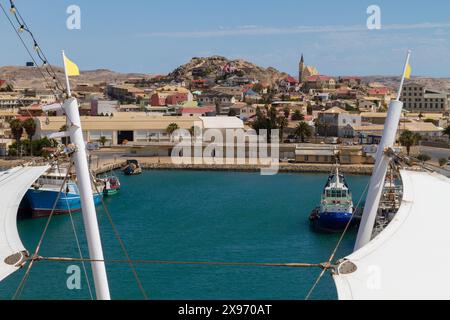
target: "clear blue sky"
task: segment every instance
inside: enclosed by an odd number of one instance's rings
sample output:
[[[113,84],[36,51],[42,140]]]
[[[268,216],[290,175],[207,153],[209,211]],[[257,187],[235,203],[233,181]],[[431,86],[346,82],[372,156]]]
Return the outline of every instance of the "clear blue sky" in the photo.
[[[84,70],[104,68],[125,72],[166,73],[195,56],[221,55],[232,58],[243,58],[265,67],[272,66],[296,76],[300,53],[304,52],[307,64],[316,66],[322,74],[337,75],[390,75],[400,73],[405,53],[408,48],[413,50],[413,74],[440,77],[450,76],[450,1],[446,0],[399,0],[393,1],[371,0],[321,1],[285,0],[281,1],[241,0],[198,0],[194,1],[182,0],[89,0],[15,0],[16,4],[39,40],[51,62],[59,64],[59,51],[64,48],[70,57]],[[23,65],[28,58],[2,13],[0,13],[0,65]],[[69,31],[66,27],[66,8],[71,4],[80,5],[82,14],[82,30]],[[366,8],[374,3],[381,7],[383,30],[366,30]],[[2,4],[8,6],[8,0],[0,0]]]

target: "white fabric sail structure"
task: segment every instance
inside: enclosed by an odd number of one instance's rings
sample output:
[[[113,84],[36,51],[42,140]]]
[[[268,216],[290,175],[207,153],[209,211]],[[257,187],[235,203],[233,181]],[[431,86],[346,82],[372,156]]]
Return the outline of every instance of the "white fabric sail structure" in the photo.
[[[448,268],[450,261],[450,179],[435,173],[402,170],[401,175],[403,181],[404,193],[402,204],[394,219],[385,230],[366,245],[341,261],[333,277],[337,287],[339,299],[344,300],[426,300],[430,299],[445,300],[450,299],[450,275]]]
[[[21,201],[30,187],[43,173],[49,169],[49,166],[40,166],[38,167],[18,167],[4,172],[0,172],[0,281],[1,281],[16,271],[23,265],[28,254],[20,239],[17,228],[17,213]]]

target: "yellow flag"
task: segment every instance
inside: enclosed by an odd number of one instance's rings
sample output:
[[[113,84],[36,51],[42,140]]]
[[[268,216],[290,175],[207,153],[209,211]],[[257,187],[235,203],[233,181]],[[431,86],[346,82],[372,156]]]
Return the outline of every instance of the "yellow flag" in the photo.
[[[80,74],[78,66],[70,60],[65,56],[64,57],[64,61],[66,72],[68,76],[79,76]]]
[[[411,67],[409,63],[406,68],[405,75],[404,73],[405,79],[411,79],[412,68]]]

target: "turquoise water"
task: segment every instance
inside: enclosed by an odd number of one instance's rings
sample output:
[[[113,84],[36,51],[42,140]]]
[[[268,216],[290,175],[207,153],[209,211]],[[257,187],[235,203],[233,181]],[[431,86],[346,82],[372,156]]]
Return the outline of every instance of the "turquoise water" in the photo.
[[[120,194],[106,199],[114,221],[133,259],[155,260],[241,262],[305,262],[316,263],[326,261],[337,242],[339,236],[311,233],[308,220],[309,213],[318,203],[328,175],[316,174],[282,174],[272,177],[264,177],[256,173],[171,171],[155,171],[132,177],[120,176],[123,187]],[[188,266],[163,266],[139,265],[137,269],[150,299],[303,299],[321,270],[270,268]],[[39,262],[33,268],[21,299],[89,299],[89,293],[83,276],[82,290],[68,290],[66,285],[68,264],[61,263]],[[69,216],[61,216],[53,219],[41,251],[42,256],[79,256]],[[140,299],[141,295],[127,265],[106,265],[113,299]],[[99,209],[99,217],[106,259],[124,259],[104,212]],[[33,252],[47,219],[19,221],[19,230],[26,247]],[[330,275],[326,275],[314,294],[313,299],[336,299],[336,291]],[[10,299],[25,271],[19,271],[0,284],[0,299]],[[365,176],[348,176],[347,179],[357,201],[368,180]],[[342,257],[351,252],[355,238],[355,231],[346,237],[337,256]],[[84,254],[88,255],[80,213],[74,217]]]

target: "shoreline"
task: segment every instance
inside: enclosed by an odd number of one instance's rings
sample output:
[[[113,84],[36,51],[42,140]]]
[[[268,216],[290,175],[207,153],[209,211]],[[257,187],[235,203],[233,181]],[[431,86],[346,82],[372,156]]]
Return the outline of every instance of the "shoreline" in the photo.
[[[197,165],[177,165],[165,163],[148,163],[144,161],[139,163],[143,170],[151,171],[154,170],[199,171],[215,171],[246,172],[258,172],[265,167],[256,165],[207,165],[203,164]],[[330,173],[335,165],[323,164],[280,164],[278,172],[283,173]],[[371,175],[373,170],[374,165],[341,165],[340,170],[342,173],[360,175]]]
[[[149,171],[156,170],[162,171],[166,170],[183,171],[195,171],[250,172],[259,172],[264,168],[269,168],[261,165],[239,164],[226,164],[222,165],[218,164],[209,165],[205,164],[196,164],[180,165],[174,164],[163,158],[148,158],[134,157],[140,164],[143,170]],[[330,173],[334,166],[331,164],[316,164],[280,163],[278,173]],[[122,158],[112,161],[103,161],[96,166],[93,170],[95,175],[99,175],[122,168],[126,161]],[[340,165],[340,171],[345,174],[366,175],[371,175],[374,167],[373,165]],[[16,160],[8,161],[1,160],[0,163],[0,168],[7,169],[22,165],[25,161]]]

